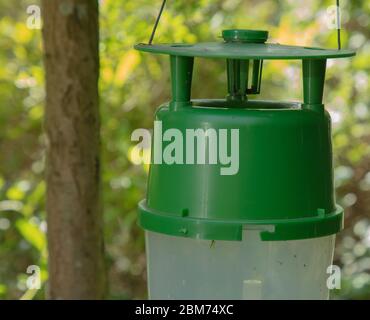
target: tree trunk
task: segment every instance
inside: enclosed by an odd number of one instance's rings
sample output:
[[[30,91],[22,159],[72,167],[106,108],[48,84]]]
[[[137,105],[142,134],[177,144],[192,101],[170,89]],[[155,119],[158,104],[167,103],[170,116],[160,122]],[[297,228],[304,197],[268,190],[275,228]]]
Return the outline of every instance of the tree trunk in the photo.
[[[98,98],[99,59],[98,48],[98,0],[42,0],[43,25],[44,57],[46,73],[46,100],[45,125],[47,140],[47,168],[46,172],[47,194],[46,205],[48,228],[49,268],[49,280],[48,297],[52,299],[97,299],[105,297],[105,276],[102,225],[102,214],[100,198],[100,170],[99,165],[100,133]]]

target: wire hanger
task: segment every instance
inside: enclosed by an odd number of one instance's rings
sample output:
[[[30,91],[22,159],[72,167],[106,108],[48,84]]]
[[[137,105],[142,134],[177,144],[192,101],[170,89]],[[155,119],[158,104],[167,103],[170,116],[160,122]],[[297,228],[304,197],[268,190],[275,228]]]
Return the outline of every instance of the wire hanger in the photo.
[[[341,31],[340,12],[340,1],[338,0],[336,0],[336,12],[337,32],[337,40],[338,50],[341,50]],[[167,0],[163,0],[162,4],[161,5],[160,10],[156,19],[148,44],[151,45],[153,41],[159,22],[165,7],[166,3]]]

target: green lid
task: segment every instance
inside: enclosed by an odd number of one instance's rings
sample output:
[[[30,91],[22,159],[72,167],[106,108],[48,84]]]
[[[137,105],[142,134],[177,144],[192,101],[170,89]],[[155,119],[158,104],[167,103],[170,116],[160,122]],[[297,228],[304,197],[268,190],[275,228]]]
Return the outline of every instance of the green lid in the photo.
[[[230,29],[228,30],[223,30],[222,35],[223,39],[227,42],[234,42],[255,43],[265,43],[268,37],[268,31],[261,30],[257,30],[235,29]]]

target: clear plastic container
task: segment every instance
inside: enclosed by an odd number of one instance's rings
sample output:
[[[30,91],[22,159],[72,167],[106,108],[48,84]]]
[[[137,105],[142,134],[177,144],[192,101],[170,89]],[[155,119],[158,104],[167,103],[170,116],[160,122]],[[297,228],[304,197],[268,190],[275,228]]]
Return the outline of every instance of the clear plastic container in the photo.
[[[329,293],[326,283],[329,276],[327,269],[332,263],[335,239],[335,235],[325,237],[301,240],[283,241],[261,241],[259,236],[260,230],[243,230],[243,241],[213,241],[169,236],[152,232],[146,232],[146,245],[148,265],[149,299],[303,299],[328,299]]]

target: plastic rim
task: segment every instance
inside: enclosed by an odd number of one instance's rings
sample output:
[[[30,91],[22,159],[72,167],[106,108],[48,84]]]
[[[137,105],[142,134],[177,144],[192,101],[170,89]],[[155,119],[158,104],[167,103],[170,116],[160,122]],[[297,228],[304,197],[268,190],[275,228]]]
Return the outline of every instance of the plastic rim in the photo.
[[[208,240],[219,240],[242,241],[242,230],[251,227],[261,226],[261,231],[260,236],[262,241],[272,241],[295,240],[321,237],[337,233],[343,229],[343,210],[339,205],[334,212],[326,214],[319,209],[315,217],[292,219],[268,220],[225,220],[205,219],[176,216],[156,211],[148,208],[145,199],[139,203],[139,211],[138,222],[141,227],[147,230],[169,235]],[[272,226],[272,230],[266,230],[266,226]]]

